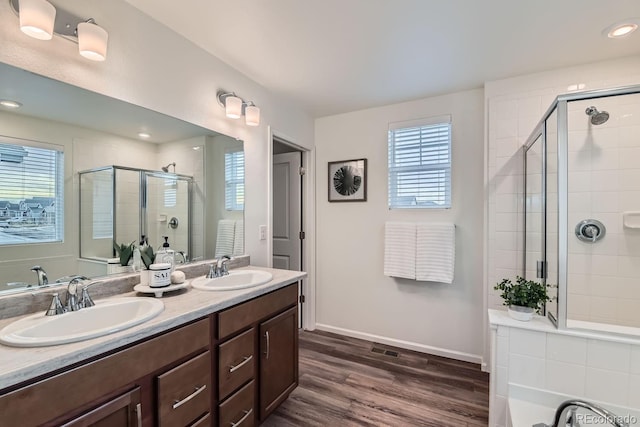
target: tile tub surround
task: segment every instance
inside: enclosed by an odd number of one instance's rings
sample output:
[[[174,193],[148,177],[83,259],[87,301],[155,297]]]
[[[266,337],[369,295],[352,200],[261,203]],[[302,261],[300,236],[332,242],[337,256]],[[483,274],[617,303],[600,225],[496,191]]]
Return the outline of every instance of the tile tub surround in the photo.
[[[561,403],[567,400],[574,399],[575,396],[550,392],[518,386],[509,386],[509,392],[507,422],[507,427],[532,426],[542,422],[549,423],[554,419],[556,410]],[[590,399],[588,401],[610,411],[623,420],[628,421],[630,425],[635,426],[639,425],[640,415],[640,410],[636,410],[626,407],[621,407],[600,402]],[[586,409],[579,409],[578,412],[583,418],[579,425],[603,425],[604,421],[597,422],[596,419],[591,418],[591,423],[585,415],[595,415]]]
[[[640,413],[640,338],[617,336],[577,330],[557,330],[548,319],[537,315],[531,322],[520,322],[510,318],[505,311],[488,310],[491,333],[490,421],[490,427],[507,427],[507,403],[514,386],[541,390],[569,396],[573,396],[614,406],[627,407]]]
[[[0,296],[0,320],[24,315],[40,311],[44,312],[49,306],[54,293],[59,293],[62,299],[66,291],[66,284],[53,287],[38,288],[25,292]],[[100,277],[96,278],[88,282],[101,282],[90,287],[90,294],[93,300],[131,292],[136,284],[140,283],[140,273],[126,273],[122,274]],[[206,260],[180,265],[176,269],[184,272],[187,279],[208,274],[210,266],[215,260]],[[235,257],[229,261],[229,268],[238,268],[248,266],[251,258],[247,255]]]
[[[109,335],[85,341],[56,346],[33,348],[16,348],[0,345],[0,359],[3,363],[0,367],[0,391],[40,376],[61,370],[65,367],[144,339],[159,333],[278,289],[306,277],[307,273],[250,266],[250,268],[271,272],[274,278],[266,284],[252,288],[235,291],[213,292],[190,289],[170,294],[162,298],[165,307],[163,312],[154,318],[140,325]],[[2,319],[0,323],[0,328],[2,328],[16,319]],[[136,292],[129,292],[119,296],[135,296]]]

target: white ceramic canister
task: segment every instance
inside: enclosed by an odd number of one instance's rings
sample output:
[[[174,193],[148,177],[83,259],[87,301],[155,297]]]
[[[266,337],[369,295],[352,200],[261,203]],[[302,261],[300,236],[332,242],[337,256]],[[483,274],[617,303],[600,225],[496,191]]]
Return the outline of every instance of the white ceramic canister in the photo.
[[[169,263],[157,263],[150,265],[150,273],[151,275],[150,280],[149,287],[153,288],[168,287],[171,283],[171,269],[172,265]]]

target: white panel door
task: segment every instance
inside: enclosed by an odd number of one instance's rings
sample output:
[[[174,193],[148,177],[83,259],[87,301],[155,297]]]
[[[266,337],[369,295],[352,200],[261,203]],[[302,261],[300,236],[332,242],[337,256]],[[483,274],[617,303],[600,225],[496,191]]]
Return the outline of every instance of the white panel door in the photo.
[[[301,270],[301,243],[300,239],[301,225],[301,178],[300,174],[301,158],[301,152],[288,153],[273,155],[273,268],[296,270]]]

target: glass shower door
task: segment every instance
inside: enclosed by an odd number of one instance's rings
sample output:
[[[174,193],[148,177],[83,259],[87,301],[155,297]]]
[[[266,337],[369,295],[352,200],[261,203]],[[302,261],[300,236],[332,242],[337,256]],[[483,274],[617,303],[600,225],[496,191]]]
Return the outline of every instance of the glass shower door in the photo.
[[[177,252],[181,251],[186,254],[190,254],[190,180],[175,174],[146,172],[145,216],[145,226],[149,243],[156,251],[163,243],[167,237],[171,248]]]

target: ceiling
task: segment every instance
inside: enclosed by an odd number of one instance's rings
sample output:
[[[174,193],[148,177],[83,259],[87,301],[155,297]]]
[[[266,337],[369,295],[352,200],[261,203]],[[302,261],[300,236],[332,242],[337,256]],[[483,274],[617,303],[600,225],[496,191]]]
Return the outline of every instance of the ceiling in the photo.
[[[131,104],[23,70],[0,62],[0,98],[21,102],[22,107],[16,110],[0,108],[0,112],[7,112],[56,121],[121,136],[130,139],[140,139],[137,132],[149,132],[152,136],[144,141],[160,143],[183,140],[204,135],[218,136],[216,132]]]
[[[274,93],[290,100],[317,117],[481,87],[483,82],[562,67],[640,54],[640,31],[621,39],[609,39],[600,34],[605,27],[627,18],[640,17],[640,0],[634,0],[271,0],[184,0],[180,1],[126,0],[130,4],[182,35]]]

